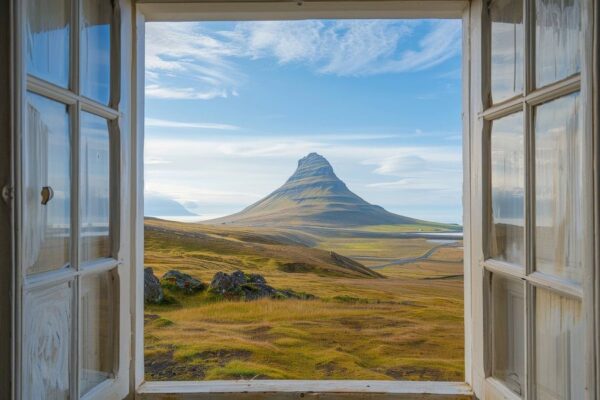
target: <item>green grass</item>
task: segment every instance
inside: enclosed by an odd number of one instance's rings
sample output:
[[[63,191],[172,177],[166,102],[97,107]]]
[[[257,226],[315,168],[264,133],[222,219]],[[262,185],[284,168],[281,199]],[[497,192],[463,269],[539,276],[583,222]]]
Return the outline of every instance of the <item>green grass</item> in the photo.
[[[159,277],[173,267],[208,283],[216,271],[231,271],[236,268],[263,274],[269,284],[279,289],[290,289],[318,296],[313,300],[261,300],[249,302],[224,300],[207,292],[189,295],[167,290],[166,294],[172,301],[166,305],[146,305],[145,346],[146,377],[150,380],[272,379],[369,379],[444,380],[459,381],[463,379],[463,295],[462,280],[448,280],[443,277],[462,273],[461,248],[442,248],[429,260],[415,264],[382,269],[386,279],[326,272],[331,266],[318,264],[320,260],[306,247],[276,244],[281,231],[261,231],[261,235],[243,230],[235,232],[228,228],[187,225],[181,227],[154,221],[155,226],[176,228],[198,236],[193,238],[151,230],[146,234],[146,265],[152,266]],[[346,244],[348,249],[400,257],[421,253],[432,245],[421,239],[392,239],[375,242],[359,238]],[[315,269],[311,272],[289,273],[278,268],[282,263],[291,261],[317,263],[325,272]],[[312,237],[326,241],[344,255],[342,241]]]

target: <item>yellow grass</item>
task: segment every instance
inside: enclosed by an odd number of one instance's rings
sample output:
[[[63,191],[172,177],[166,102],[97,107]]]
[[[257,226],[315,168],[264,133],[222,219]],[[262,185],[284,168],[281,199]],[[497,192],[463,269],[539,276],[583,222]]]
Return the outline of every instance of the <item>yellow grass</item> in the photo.
[[[221,253],[182,241],[173,236],[148,234],[146,244],[146,265],[151,266],[159,276],[171,268],[176,268],[208,283],[216,271],[240,268],[246,272],[260,272],[269,284],[279,289],[288,288],[318,296],[316,300],[297,300],[221,301],[205,293],[189,296],[167,291],[171,304],[146,306],[145,348],[146,375],[149,380],[264,379],[372,379],[445,380],[459,381],[463,379],[463,320],[462,253],[460,248],[442,248],[428,260],[414,264],[390,267],[380,270],[386,279],[283,272],[276,267],[286,255],[256,253],[253,239],[243,238],[238,246],[221,247]],[[379,243],[369,243],[366,249],[374,247],[399,258],[422,254],[422,250],[436,245],[423,240],[379,239]],[[221,238],[218,227],[211,227],[211,234]],[[232,241],[240,241],[240,236],[234,235]],[[356,243],[351,243],[352,249],[357,249]]]

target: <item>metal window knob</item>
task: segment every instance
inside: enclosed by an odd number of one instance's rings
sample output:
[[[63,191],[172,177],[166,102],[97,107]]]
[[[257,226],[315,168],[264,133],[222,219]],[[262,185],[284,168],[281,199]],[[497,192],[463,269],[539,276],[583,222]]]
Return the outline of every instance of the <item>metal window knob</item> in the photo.
[[[41,203],[42,205],[46,205],[53,197],[54,193],[53,189],[49,186],[44,186],[41,191],[41,194],[42,198]]]

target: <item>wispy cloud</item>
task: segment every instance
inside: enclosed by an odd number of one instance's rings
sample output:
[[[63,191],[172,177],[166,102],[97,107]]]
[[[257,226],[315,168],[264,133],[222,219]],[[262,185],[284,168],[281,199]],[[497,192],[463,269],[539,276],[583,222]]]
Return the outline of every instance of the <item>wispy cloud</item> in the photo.
[[[202,23],[147,23],[146,74],[147,83],[146,95],[153,98],[205,100],[239,95],[239,87],[246,77],[237,64],[239,59],[254,59],[271,58],[282,64],[296,63],[306,65],[316,73],[343,76],[358,76],[419,71],[434,67],[460,53],[461,22],[457,20],[418,21],[412,20],[347,20],[331,21],[309,20],[305,21],[261,21],[239,22],[232,25],[231,29],[217,31]]]
[[[168,120],[159,119],[151,118],[145,118],[145,126],[156,127],[181,128],[203,129],[224,130],[237,130],[240,128],[234,125],[218,123],[198,122],[187,122]]]

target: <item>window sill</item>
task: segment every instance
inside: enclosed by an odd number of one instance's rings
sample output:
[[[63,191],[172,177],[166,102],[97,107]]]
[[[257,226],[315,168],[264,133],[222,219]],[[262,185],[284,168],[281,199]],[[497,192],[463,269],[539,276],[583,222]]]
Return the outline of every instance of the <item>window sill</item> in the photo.
[[[463,382],[401,381],[316,380],[261,380],[251,381],[242,380],[238,381],[186,381],[144,382],[138,390],[136,398],[143,400],[166,399],[226,399],[230,400],[239,399],[263,399],[269,394],[279,399],[317,398],[321,400],[337,400],[353,398],[360,399],[450,399],[455,400],[472,399],[473,394],[470,386]]]

